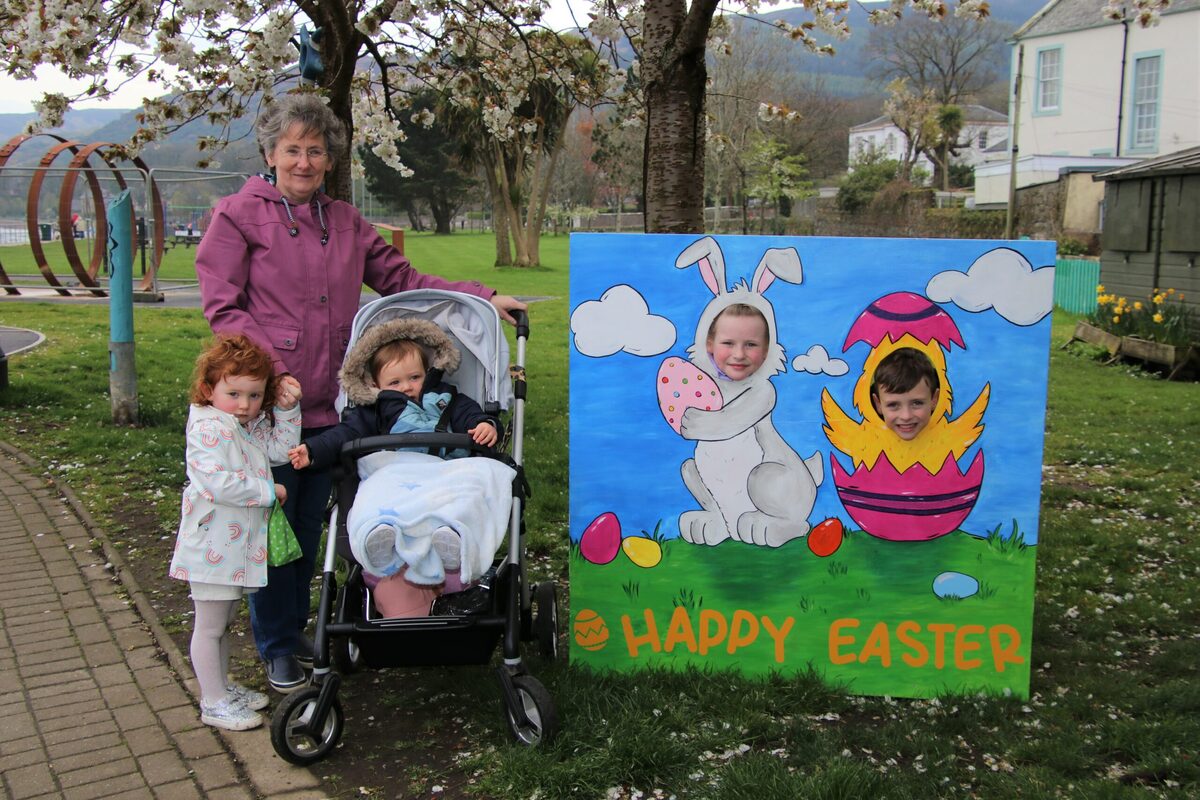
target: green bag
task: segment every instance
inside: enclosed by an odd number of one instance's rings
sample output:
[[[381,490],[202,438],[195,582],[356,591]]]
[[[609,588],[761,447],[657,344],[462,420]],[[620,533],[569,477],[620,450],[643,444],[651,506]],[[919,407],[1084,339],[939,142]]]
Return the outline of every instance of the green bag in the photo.
[[[273,507],[270,514],[268,525],[268,565],[274,567],[281,566],[300,558],[302,551],[297,538],[285,515],[281,505],[277,503]]]

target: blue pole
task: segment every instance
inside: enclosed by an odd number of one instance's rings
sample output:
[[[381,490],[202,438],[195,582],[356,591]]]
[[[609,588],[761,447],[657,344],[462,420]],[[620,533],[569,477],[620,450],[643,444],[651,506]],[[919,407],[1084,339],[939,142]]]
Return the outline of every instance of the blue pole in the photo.
[[[129,190],[125,189],[106,206],[109,228],[107,248],[110,271],[110,392],[114,424],[138,424],[137,380],[134,353],[132,270],[134,242],[132,226],[132,203]]]

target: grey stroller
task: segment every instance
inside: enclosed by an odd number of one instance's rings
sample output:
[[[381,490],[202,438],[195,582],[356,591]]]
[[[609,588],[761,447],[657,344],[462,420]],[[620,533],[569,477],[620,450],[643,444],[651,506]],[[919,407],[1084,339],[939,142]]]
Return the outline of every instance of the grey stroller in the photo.
[[[460,293],[425,289],[388,296],[363,306],[355,316],[349,347],[371,326],[406,316],[431,320],[450,336],[463,356],[460,367],[444,379],[480,402],[489,414],[511,411],[507,453],[478,446],[466,434],[444,433],[391,434],[357,439],[346,444],[334,472],[334,497],[323,563],[319,604],[316,616],[313,681],[310,685],[285,697],[273,714],[270,737],[278,755],[293,764],[307,765],[327,757],[339,743],[345,719],[337,694],[343,676],[366,668],[381,669],[412,666],[489,664],[498,643],[503,647],[503,662],[496,669],[509,731],[522,744],[537,745],[553,738],[559,726],[554,701],[542,683],[527,672],[521,653],[522,641],[537,641],[542,657],[556,659],[559,635],[557,586],[551,581],[529,586],[525,573],[523,502],[530,495],[522,466],[525,392],[524,359],[529,332],[527,315],[517,311],[516,362],[509,368],[509,349],[497,311],[485,299]],[[357,462],[369,454],[401,448],[468,449],[472,457],[499,458],[515,470],[507,539],[486,578],[470,590],[470,602],[455,602],[459,595],[442,595],[429,617],[393,618],[382,617],[373,604],[370,583],[350,549],[346,520],[360,483]],[[339,560],[347,568],[341,586],[337,579]]]

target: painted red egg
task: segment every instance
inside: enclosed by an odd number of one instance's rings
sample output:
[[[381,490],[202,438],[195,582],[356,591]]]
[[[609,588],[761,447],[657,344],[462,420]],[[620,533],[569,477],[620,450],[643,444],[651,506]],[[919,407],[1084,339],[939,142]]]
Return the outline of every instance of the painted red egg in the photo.
[[[812,529],[807,537],[807,543],[810,550],[819,557],[828,557],[837,551],[843,542],[844,530],[842,523],[838,518],[830,518],[825,520]]]
[[[956,530],[969,514],[978,498],[984,474],[983,452],[979,451],[965,474],[949,453],[939,470],[932,475],[922,464],[916,464],[901,473],[897,472],[885,455],[881,455],[871,470],[863,466],[848,474],[831,453],[832,474],[839,499],[849,515],[862,530],[878,538],[895,541],[922,541],[936,538]]]
[[[581,553],[586,560],[595,564],[607,564],[615,558],[621,547],[621,528],[617,516],[611,512],[604,512],[595,518],[584,531],[580,540],[580,547]]]

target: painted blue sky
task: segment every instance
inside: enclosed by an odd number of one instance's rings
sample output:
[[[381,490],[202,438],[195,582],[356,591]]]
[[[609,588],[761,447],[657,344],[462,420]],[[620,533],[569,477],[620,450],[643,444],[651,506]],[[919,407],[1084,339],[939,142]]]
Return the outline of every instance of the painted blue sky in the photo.
[[[679,477],[679,466],[695,448],[668,426],[659,410],[655,383],[660,364],[669,356],[685,357],[702,312],[712,297],[697,268],[675,269],[675,259],[698,235],[572,234],[570,312],[619,284],[630,285],[644,298],[650,314],[665,317],[674,327],[674,344],[649,356],[621,351],[601,358],[581,355],[573,335],[570,357],[570,437],[571,537],[577,541],[584,527],[601,512],[616,512],[626,535],[652,530],[661,519],[663,535],[676,537],[678,513],[699,508]],[[947,271],[966,272],[978,257],[1002,247],[1020,252],[1035,270],[1054,264],[1054,242],[717,236],[726,266],[726,288],[750,278],[767,248],[795,247],[803,266],[803,284],[793,285],[777,279],[764,294],[773,306],[789,369],[772,379],[779,399],[772,418],[778,431],[802,458],[821,452],[826,474],[809,519],[813,524],[834,515],[853,525],[838,500],[829,472],[830,451],[849,469],[852,460],[832,447],[822,430],[820,390],[827,387],[842,409],[857,419],[850,397],[869,350],[864,342],[841,351],[850,325],[872,301],[897,290],[926,295],[931,278]],[[1028,544],[1037,539],[1050,323],[1049,315],[1026,327],[1012,323],[992,309],[972,313],[950,302],[941,302],[960,330],[967,349],[954,346],[947,356],[947,374],[955,396],[951,417],[956,418],[990,381],[991,395],[980,440],[959,460],[964,469],[979,448],[984,451],[985,475],[981,496],[962,529],[981,536],[1000,525],[1007,535],[1015,518]],[[831,358],[843,359],[850,369],[839,377],[795,371],[790,362],[816,344],[823,346]]]

